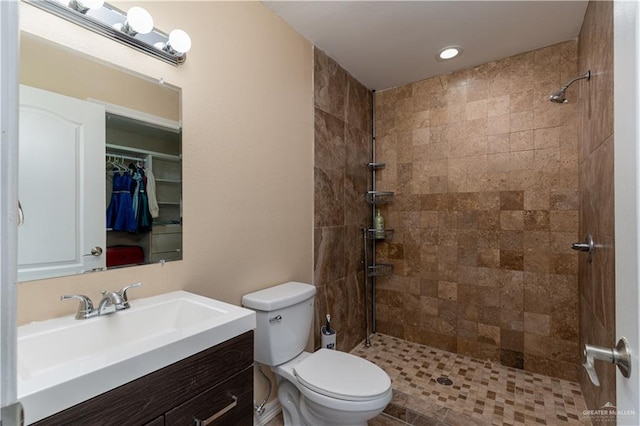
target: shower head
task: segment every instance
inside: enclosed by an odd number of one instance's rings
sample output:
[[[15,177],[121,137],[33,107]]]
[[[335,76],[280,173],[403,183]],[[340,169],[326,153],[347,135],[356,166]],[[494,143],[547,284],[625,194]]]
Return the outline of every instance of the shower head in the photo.
[[[552,102],[557,103],[567,103],[568,101],[565,96],[566,94],[567,86],[563,86],[561,89],[554,92],[549,96],[549,100]]]
[[[549,99],[551,102],[563,104],[568,102],[565,96],[567,90],[570,85],[576,81],[583,79],[590,80],[590,71],[586,71],[588,72],[583,75],[575,78],[570,81],[564,85],[558,90],[551,93]]]

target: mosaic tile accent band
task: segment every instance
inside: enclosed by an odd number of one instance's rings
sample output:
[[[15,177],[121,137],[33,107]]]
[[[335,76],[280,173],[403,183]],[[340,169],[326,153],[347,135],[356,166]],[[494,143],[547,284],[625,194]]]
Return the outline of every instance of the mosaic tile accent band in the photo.
[[[494,363],[452,353],[378,333],[371,338],[371,347],[367,348],[363,342],[351,352],[372,362],[384,369],[391,377],[394,394],[393,399],[384,413],[407,424],[423,425],[590,425],[592,420],[583,414],[586,406],[578,383],[507,367]],[[371,421],[369,425],[398,424],[382,415]],[[438,384],[436,379],[443,375],[454,382],[449,386]]]

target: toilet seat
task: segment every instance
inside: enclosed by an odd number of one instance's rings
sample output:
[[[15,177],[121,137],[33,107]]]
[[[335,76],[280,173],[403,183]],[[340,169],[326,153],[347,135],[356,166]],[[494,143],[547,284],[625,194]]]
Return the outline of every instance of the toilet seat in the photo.
[[[300,385],[316,393],[332,398],[345,401],[370,401],[385,397],[390,393],[391,383],[389,376],[379,367],[364,359],[348,353],[325,349],[320,349],[294,366],[294,373]]]

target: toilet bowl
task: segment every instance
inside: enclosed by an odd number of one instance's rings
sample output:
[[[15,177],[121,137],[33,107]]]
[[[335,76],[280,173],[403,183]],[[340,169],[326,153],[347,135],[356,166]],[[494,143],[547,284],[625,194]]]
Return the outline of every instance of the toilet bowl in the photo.
[[[368,420],[382,412],[392,398],[391,379],[381,368],[364,359],[347,353],[322,348],[313,354],[304,351],[311,325],[315,287],[307,284],[290,282],[243,296],[243,306],[256,311],[257,325],[255,336],[254,358],[258,362],[270,366],[278,381],[278,397],[283,409],[285,426],[313,425],[366,425]]]
[[[304,352],[294,359],[284,364],[272,368],[273,372],[280,378],[292,385],[295,389],[285,388],[290,400],[297,400],[294,417],[302,418],[305,422],[292,420],[291,424],[328,425],[366,425],[366,421],[382,412],[392,398],[391,382],[388,376],[383,370],[366,360],[350,354],[326,349],[321,349],[313,354]]]

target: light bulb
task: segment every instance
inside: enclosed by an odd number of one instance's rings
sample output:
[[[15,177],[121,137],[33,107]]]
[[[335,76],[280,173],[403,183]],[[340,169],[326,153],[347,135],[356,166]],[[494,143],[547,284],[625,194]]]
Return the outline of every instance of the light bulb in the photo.
[[[188,52],[191,48],[191,40],[189,36],[185,31],[179,29],[175,29],[170,32],[169,37],[169,42],[170,48],[179,53],[184,53]]]
[[[461,54],[463,49],[459,46],[448,46],[448,47],[441,49],[436,57],[440,61],[452,59],[456,57]]]
[[[124,26],[134,33],[146,34],[152,31],[154,26],[152,17],[149,12],[144,9],[136,6],[129,9],[127,13],[127,20]]]
[[[450,49],[446,49],[440,53],[440,58],[445,59],[450,59],[458,55],[459,51],[457,49],[453,48],[448,48]]]

